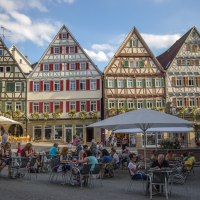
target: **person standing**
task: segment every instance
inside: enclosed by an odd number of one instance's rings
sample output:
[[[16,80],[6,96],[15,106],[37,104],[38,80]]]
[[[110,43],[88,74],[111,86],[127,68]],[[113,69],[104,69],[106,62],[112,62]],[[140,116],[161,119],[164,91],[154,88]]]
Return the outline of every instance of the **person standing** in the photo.
[[[5,144],[6,144],[8,140],[8,136],[5,130],[2,130],[3,135],[2,136],[2,143]]]
[[[55,142],[52,148],[51,146],[49,153],[51,157],[53,157],[57,155],[58,153],[59,155],[58,144],[56,143]]]

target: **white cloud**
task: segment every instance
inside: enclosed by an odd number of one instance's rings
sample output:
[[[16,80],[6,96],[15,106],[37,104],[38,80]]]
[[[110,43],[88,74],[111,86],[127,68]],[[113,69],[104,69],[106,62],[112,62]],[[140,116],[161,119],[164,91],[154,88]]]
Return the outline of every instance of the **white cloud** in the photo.
[[[143,38],[150,48],[155,48],[159,49],[166,48],[173,44],[177,40],[180,38],[180,34],[176,34],[168,35],[170,34],[165,35],[161,35],[147,34],[143,33],[141,34]]]
[[[53,0],[53,1],[56,1],[57,3],[67,3],[67,4],[71,4],[75,2],[75,0]],[[52,1],[52,0],[51,0]]]
[[[41,4],[41,0],[31,0],[29,5],[30,5],[31,8],[35,8],[42,12],[48,12],[48,10],[45,6]]]
[[[101,62],[107,62],[109,60],[107,55],[102,51],[99,51],[97,52],[85,49],[84,49],[87,54],[88,54],[90,58],[96,61]]]
[[[94,50],[103,51],[108,51],[106,50],[113,51],[114,49],[114,47],[109,44],[93,44],[91,48]]]

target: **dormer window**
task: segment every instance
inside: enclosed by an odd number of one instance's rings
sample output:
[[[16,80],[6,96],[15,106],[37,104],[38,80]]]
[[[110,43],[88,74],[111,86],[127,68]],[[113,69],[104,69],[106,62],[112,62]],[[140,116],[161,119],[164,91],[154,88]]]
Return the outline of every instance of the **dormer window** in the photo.
[[[62,35],[62,39],[66,39],[67,37],[67,33],[63,33]]]

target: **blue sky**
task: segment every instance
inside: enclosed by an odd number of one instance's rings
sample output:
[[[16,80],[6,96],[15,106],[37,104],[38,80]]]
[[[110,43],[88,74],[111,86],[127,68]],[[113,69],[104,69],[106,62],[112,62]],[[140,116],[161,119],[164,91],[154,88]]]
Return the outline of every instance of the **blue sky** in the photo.
[[[182,35],[194,26],[200,29],[200,11],[199,13],[200,4],[200,0],[110,0],[0,0],[0,25],[8,29],[5,32],[5,42],[9,48],[14,43],[23,54],[28,56],[31,63],[37,62],[48,46],[63,24],[67,26],[78,41],[102,72],[125,37],[130,31],[133,26],[137,28],[153,52],[155,56],[159,55],[178,39]],[[0,31],[2,37],[2,28]]]

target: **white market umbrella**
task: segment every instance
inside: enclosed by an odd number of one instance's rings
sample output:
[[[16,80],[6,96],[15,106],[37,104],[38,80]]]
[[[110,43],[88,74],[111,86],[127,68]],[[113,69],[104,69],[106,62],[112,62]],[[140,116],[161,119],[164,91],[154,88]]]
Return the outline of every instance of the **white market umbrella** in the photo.
[[[5,116],[0,116],[0,125],[4,125],[15,124],[21,124],[21,123],[11,119],[4,117]]]

